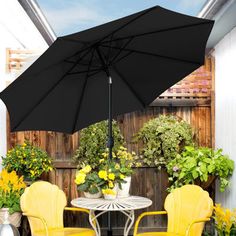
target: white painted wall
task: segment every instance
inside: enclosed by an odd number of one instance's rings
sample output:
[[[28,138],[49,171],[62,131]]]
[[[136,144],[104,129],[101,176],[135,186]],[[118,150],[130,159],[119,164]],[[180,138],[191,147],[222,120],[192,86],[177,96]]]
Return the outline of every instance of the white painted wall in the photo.
[[[216,146],[218,148],[223,148],[224,153],[228,154],[235,162],[235,169],[236,167],[236,27],[231,32],[226,35],[215,47],[215,72],[216,112],[215,116]],[[223,206],[231,208],[236,208],[236,169],[231,179],[231,186],[223,193],[216,192],[216,202],[222,203]]]
[[[19,49],[27,49],[40,51],[42,52],[46,50],[48,46],[47,44],[39,32],[17,0],[5,0],[0,2],[0,92],[4,89],[6,85],[6,81],[13,80],[15,75],[6,73],[6,48]],[[6,151],[6,110],[5,106],[0,99],[0,156],[5,155]],[[0,159],[0,170],[1,168],[1,157]]]

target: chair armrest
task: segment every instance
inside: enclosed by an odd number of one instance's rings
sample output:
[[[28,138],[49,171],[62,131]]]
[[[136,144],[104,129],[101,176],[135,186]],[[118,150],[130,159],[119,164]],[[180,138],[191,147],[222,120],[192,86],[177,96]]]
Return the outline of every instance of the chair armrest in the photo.
[[[88,214],[91,212],[87,209],[74,207],[65,207],[64,210],[71,211],[83,212]]]
[[[185,236],[188,236],[191,228],[193,225],[197,223],[201,223],[205,222],[210,221],[210,218],[202,218],[204,219],[200,219],[192,221],[189,225],[186,231]]]
[[[45,228],[46,236],[49,236],[47,223],[46,223],[45,219],[39,216],[34,215],[26,213],[22,213],[22,215],[29,217],[35,218],[40,220],[43,224],[44,228]]]
[[[159,215],[167,214],[167,212],[165,211],[155,211],[151,212],[145,212],[141,214],[140,214],[135,223],[134,229],[134,233],[133,236],[136,236],[137,235],[138,227],[139,224],[142,218],[146,216]]]
[[[65,207],[64,210],[71,211],[83,212],[89,214],[90,214],[90,211],[88,209],[73,207]],[[93,223],[96,227],[96,222],[94,219]]]

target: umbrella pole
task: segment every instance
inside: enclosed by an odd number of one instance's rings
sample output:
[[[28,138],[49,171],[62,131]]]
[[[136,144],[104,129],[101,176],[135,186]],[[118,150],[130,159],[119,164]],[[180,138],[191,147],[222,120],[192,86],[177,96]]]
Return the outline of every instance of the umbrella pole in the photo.
[[[109,69],[98,47],[96,50],[103,66],[104,66],[105,70],[105,72],[108,78],[109,91],[109,95],[108,119],[108,139],[107,146],[109,150],[109,163],[112,159],[112,149],[114,145],[113,135],[112,130],[112,77],[110,76]],[[111,216],[110,210],[108,213],[108,225],[107,236],[112,236]]]
[[[108,123],[108,141],[107,145],[109,149],[109,161],[113,160],[112,159],[112,149],[114,145],[113,135],[112,130],[112,79],[110,75],[108,76],[109,90],[109,106]],[[107,234],[108,236],[112,236],[111,216],[111,215],[110,211],[109,213],[108,211],[108,229]]]
[[[107,145],[109,149],[109,159],[112,160],[112,149],[114,145],[113,135],[112,130],[112,79],[110,75],[109,77],[109,106],[108,123],[108,143]]]

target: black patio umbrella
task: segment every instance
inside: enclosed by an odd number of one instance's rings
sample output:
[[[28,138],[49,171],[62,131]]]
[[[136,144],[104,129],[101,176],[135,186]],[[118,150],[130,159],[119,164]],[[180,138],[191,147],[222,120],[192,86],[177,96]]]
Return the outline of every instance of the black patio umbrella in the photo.
[[[213,21],[189,16],[170,11],[158,6],[151,8],[123,18],[81,32],[58,38],[40,58],[1,93],[0,97],[6,105],[10,116],[11,131],[36,130],[46,130],[73,133],[91,124],[109,118],[109,137],[108,145],[110,152],[110,158],[113,144],[111,119],[116,115],[141,109],[147,106],[165,90],[199,67],[204,64],[205,46],[213,25]]]
[[[36,130],[47,130],[68,133],[73,133],[93,123],[109,118],[109,130],[110,144],[112,144],[112,133],[111,120],[113,116],[141,109],[147,106],[165,90],[199,67],[204,64],[205,46],[213,25],[213,21],[189,16],[170,11],[158,6],[151,8],[123,18],[81,32],[58,38],[40,58],[1,93],[0,97],[6,105],[10,115],[11,131]]]

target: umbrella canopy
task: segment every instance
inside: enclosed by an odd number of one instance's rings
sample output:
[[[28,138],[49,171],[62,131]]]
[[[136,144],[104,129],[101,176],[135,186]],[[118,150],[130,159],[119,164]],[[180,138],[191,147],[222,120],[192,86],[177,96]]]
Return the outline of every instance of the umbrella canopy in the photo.
[[[11,131],[34,130],[46,130],[73,133],[91,124],[108,118],[109,88],[110,86],[110,117],[140,109],[148,105],[164,91],[168,88],[199,67],[204,63],[205,46],[213,25],[213,21],[180,14],[157,6],[129,16],[81,32],[58,38],[40,58],[1,93],[0,97],[6,105],[10,115]],[[111,82],[113,87],[113,93],[111,93]]]

